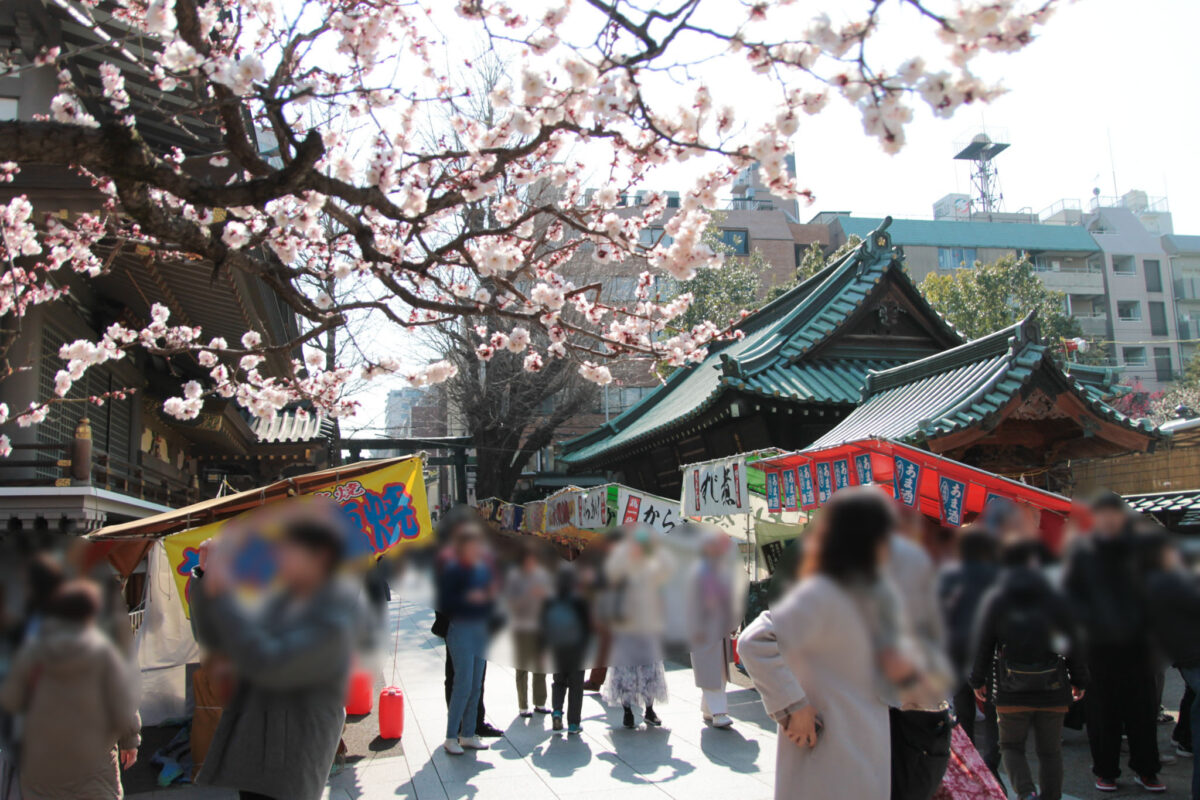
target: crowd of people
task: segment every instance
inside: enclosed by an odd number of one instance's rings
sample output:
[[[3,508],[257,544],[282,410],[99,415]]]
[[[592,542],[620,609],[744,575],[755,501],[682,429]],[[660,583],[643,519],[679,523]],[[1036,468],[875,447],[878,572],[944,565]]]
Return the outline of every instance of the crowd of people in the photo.
[[[445,640],[446,752],[459,757],[503,733],[488,723],[483,699],[487,667],[505,647],[511,652],[519,717],[549,716],[553,732],[581,733],[584,692],[597,691],[628,730],[662,725],[656,707],[669,701],[665,664],[671,643],[686,650],[702,700],[700,724],[726,730],[735,724],[725,692],[736,653],[777,728],[776,797],[914,800],[1003,797],[1005,784],[1019,800],[1059,800],[1064,782],[1063,728],[1086,727],[1095,789],[1110,793],[1120,786],[1125,748],[1129,780],[1147,792],[1163,792],[1161,764],[1191,756],[1200,716],[1200,585],[1166,531],[1109,492],[1095,498],[1052,554],[1034,511],[997,498],[962,529],[941,528],[875,486],[842,489],[818,512],[776,571],[769,608],[745,620],[746,575],[735,543],[717,527],[692,526],[684,554],[644,527],[621,526],[569,563],[530,540],[498,540],[471,509],[457,508],[441,516],[433,564],[436,592],[433,633]],[[247,800],[320,797],[341,743],[347,678],[389,596],[386,572],[377,567],[353,582],[342,579],[346,533],[329,506],[310,504],[272,512],[272,581],[252,611],[237,598],[244,558],[264,519],[250,516],[201,546],[188,592],[196,641],[228,664],[234,680],[196,782],[233,789]],[[127,625],[92,563],[32,558],[24,620],[0,693],[5,752],[19,742],[21,796],[30,800],[121,798],[121,771],[136,761],[140,728]],[[1186,686],[1170,752],[1159,752],[1164,672],[1175,667]],[[671,592],[683,598],[684,621],[673,626],[667,607]],[[1200,771],[1193,770],[1191,796],[1200,800]]]

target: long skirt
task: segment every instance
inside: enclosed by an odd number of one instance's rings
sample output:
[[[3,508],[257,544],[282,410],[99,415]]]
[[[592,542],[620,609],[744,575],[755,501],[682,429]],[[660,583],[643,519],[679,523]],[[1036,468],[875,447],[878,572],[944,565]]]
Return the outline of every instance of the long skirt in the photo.
[[[646,634],[615,632],[613,636],[609,671],[604,688],[604,699],[610,704],[632,707],[642,707],[657,702],[667,702],[668,696],[660,639],[656,634]]]

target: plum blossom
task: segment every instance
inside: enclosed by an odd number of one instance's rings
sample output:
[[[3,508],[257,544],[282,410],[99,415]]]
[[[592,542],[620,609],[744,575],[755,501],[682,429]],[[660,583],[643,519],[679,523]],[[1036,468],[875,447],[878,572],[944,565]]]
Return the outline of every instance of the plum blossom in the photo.
[[[603,386],[611,383],[613,379],[611,372],[608,367],[590,361],[586,361],[579,366],[578,371],[583,378]]]
[[[508,336],[507,349],[514,354],[518,354],[524,351],[529,344],[531,338],[528,329],[521,327],[515,327]]]

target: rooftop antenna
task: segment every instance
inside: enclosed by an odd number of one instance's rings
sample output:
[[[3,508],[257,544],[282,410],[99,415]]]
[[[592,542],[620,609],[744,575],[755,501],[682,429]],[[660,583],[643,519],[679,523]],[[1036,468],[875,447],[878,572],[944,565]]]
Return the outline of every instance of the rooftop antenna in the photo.
[[[954,155],[953,159],[971,162],[971,185],[974,196],[971,201],[977,205],[979,211],[986,214],[998,211],[1003,197],[999,190],[997,171],[993,163],[994,158],[1010,146],[1007,142],[995,141],[984,132],[980,132],[973,135],[965,145],[960,145],[958,152]]]

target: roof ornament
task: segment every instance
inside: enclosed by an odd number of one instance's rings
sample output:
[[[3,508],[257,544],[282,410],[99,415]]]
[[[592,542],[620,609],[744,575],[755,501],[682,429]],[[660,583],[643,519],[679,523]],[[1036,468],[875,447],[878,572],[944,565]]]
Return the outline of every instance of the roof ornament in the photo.
[[[867,269],[868,262],[873,263],[891,250],[891,236],[885,232],[892,222],[892,217],[889,215],[884,218],[880,224],[864,241],[858,254],[857,267],[857,274],[862,275]],[[863,256],[870,254],[872,258],[868,259]]]
[[[727,354],[720,354],[721,368],[723,377],[743,378],[743,372],[739,362]]]

